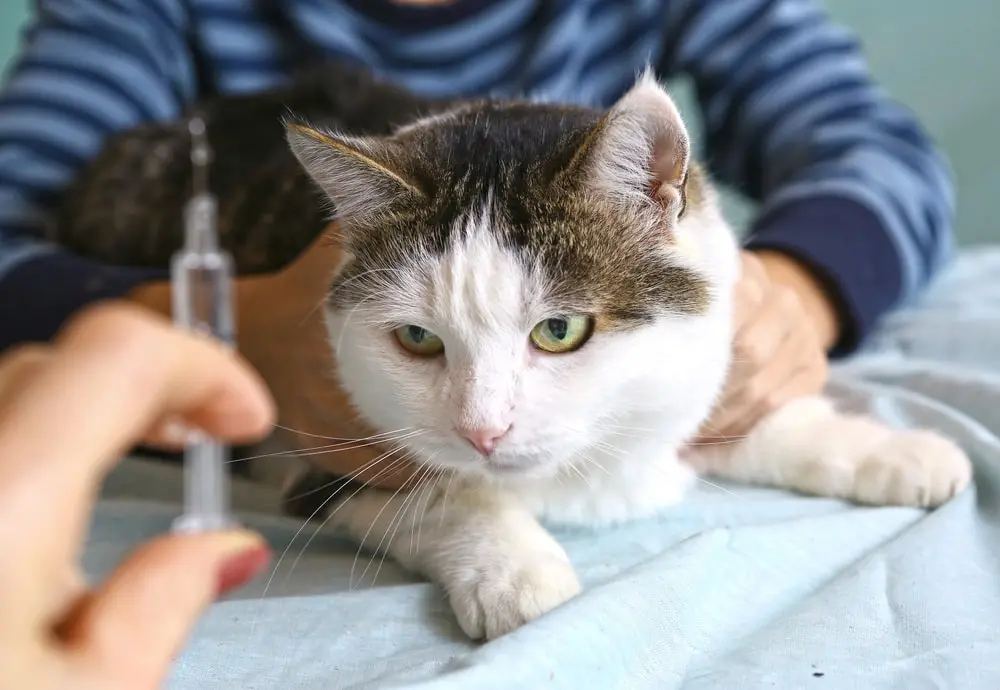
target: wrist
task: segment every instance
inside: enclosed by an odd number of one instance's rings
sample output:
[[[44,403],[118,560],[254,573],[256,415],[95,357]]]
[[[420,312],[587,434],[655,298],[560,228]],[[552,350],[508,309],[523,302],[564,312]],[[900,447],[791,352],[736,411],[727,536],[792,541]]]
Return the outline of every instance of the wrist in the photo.
[[[769,250],[753,251],[761,262],[770,280],[794,291],[802,302],[814,331],[825,351],[830,351],[839,340],[841,333],[838,311],[822,282],[801,262],[789,255],[779,251]]]

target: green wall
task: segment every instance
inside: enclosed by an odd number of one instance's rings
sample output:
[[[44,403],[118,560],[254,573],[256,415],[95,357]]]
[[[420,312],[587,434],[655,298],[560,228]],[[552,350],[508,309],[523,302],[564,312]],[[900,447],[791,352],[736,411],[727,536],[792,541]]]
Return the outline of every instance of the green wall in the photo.
[[[20,27],[28,13],[28,6],[29,0],[0,0],[0,65],[5,64],[9,57],[16,49]]]
[[[990,28],[1000,26],[1000,3],[977,0],[827,0],[827,5],[835,17],[853,28],[862,38],[874,72],[891,93],[914,109],[950,156],[959,181],[959,206],[958,234],[962,243],[1000,241],[1000,230],[997,226],[995,197],[1000,196],[1000,135],[996,123],[1000,118],[1000,49]],[[28,0],[0,0],[0,65],[16,50],[19,27],[27,13]],[[750,211],[737,200],[731,201],[732,214],[741,219]]]
[[[959,210],[956,228],[960,243],[1000,242],[1000,225],[996,222],[1000,185],[1000,112],[1000,47],[993,27],[1000,26],[1000,4],[982,0],[827,0],[825,4],[836,19],[859,33],[873,72],[890,93],[915,111],[949,157],[956,174]],[[736,197],[726,196],[727,215],[740,223],[749,217],[753,209]],[[690,93],[682,87],[679,99],[684,110],[690,111]]]

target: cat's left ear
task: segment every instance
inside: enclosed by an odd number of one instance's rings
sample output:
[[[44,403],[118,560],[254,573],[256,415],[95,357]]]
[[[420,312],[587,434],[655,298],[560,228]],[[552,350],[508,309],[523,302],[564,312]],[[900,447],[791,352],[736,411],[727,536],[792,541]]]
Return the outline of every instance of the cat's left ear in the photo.
[[[615,200],[628,204],[656,202],[676,217],[684,213],[686,203],[685,190],[690,160],[690,140],[679,109],[648,68],[628,92],[617,101],[604,118],[592,129],[579,149],[566,172]]]
[[[379,212],[398,204],[424,199],[424,195],[417,185],[408,179],[405,170],[406,154],[395,143],[384,139],[346,136],[327,132],[302,124],[287,123],[286,136],[292,151],[304,169],[335,204],[337,216],[343,218],[357,217]]]

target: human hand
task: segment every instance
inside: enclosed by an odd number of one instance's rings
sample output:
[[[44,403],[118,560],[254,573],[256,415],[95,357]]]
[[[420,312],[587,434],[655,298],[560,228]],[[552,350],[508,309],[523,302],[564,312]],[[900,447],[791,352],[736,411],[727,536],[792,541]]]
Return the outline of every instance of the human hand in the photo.
[[[0,358],[0,611],[0,688],[41,690],[143,690],[158,687],[198,615],[217,594],[244,583],[266,565],[269,551],[257,535],[244,531],[164,536],[140,547],[105,582],[89,588],[80,574],[79,557],[100,480],[122,454],[140,440],[165,444],[175,439],[177,426],[195,427],[232,442],[255,440],[269,429],[274,408],[261,381],[251,369],[216,344],[172,329],[168,323],[133,307],[96,307],[72,321],[51,346],[24,347]]]
[[[820,393],[828,380],[828,362],[826,350],[835,338],[835,316],[818,287],[792,271],[800,270],[782,255],[742,251],[741,256],[741,276],[735,290],[732,364],[726,384],[714,411],[691,444],[721,442],[745,436],[764,417],[795,398]]]

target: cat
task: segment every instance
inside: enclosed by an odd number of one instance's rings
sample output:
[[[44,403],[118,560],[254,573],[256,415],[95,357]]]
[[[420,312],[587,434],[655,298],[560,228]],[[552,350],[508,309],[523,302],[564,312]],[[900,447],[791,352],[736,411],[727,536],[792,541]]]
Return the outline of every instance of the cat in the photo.
[[[875,505],[938,507],[969,485],[972,465],[957,444],[930,430],[894,430],[869,417],[842,413],[824,396],[798,398],[765,418],[742,441],[683,449],[716,405],[730,365],[732,292],[739,275],[738,242],[722,215],[709,175],[692,159],[689,132],[668,92],[648,69],[609,110],[530,101],[494,100],[407,104],[406,122],[363,131],[342,125],[324,126],[300,113],[283,119],[287,145],[276,189],[296,178],[287,161],[296,162],[336,214],[345,247],[341,264],[331,267],[332,282],[323,313],[339,377],[361,417],[381,433],[408,431],[397,445],[428,470],[421,498],[374,489],[320,493],[322,516],[372,550],[441,585],[462,630],[473,639],[495,640],[575,597],[582,588],[568,556],[542,523],[599,526],[651,516],[682,500],[699,474]],[[320,224],[322,204],[314,199],[309,209],[295,211]],[[263,266],[262,252],[245,250],[248,265]],[[306,203],[299,187],[284,205]]]

